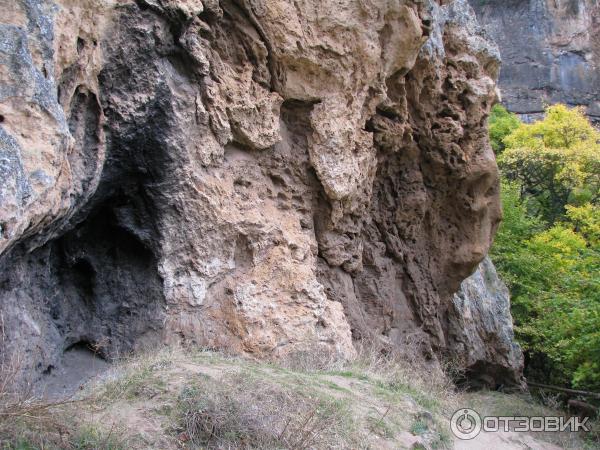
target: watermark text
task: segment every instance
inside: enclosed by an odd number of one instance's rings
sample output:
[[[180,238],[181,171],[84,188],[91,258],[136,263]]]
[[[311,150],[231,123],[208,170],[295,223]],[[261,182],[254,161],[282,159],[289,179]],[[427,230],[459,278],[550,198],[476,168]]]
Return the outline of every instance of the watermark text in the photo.
[[[588,424],[589,418],[550,416],[546,417],[510,416],[489,416],[483,417],[473,409],[464,408],[455,412],[451,420],[451,428],[454,435],[460,439],[465,440],[473,439],[482,432],[496,432],[503,431],[507,432],[511,431],[516,432],[577,432],[581,431],[588,432],[590,431]]]

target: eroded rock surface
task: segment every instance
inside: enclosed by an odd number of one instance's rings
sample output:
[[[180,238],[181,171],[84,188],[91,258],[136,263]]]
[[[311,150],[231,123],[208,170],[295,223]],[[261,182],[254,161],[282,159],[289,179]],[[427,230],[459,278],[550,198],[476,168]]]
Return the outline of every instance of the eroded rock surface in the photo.
[[[589,116],[596,122],[600,121],[600,43],[598,36],[600,30],[600,4],[595,0],[470,0],[482,25],[500,47],[503,63],[499,81],[502,92],[503,101],[511,111],[534,118],[543,113],[545,105],[559,102],[574,105],[586,105]]]
[[[498,357],[508,343],[473,337],[480,332],[506,337],[507,313],[493,332],[477,324],[490,312],[471,307],[471,318],[457,312],[454,294],[485,256],[500,219],[497,166],[487,139],[486,118],[495,98],[495,82],[499,68],[498,49],[483,36],[466,1],[395,0],[340,1],[230,0],[142,0],[136,1],[0,0],[6,13],[0,25],[1,190],[0,195],[0,305],[6,337],[2,352],[23,351],[23,374],[39,374],[59,363],[63,351],[76,344],[91,346],[107,358],[148,345],[183,342],[280,359],[307,351],[346,359],[354,354],[353,339],[369,338],[434,359],[470,351],[482,371],[498,375],[506,383],[518,382],[520,368],[513,359]],[[457,338],[456,327],[467,329],[470,339]],[[488,364],[505,370],[485,371]]]
[[[467,376],[471,374],[476,376],[468,382],[482,384],[489,388],[496,388],[498,382],[507,379],[518,380],[522,373],[524,362],[523,352],[514,339],[514,333],[510,308],[510,297],[508,289],[499,277],[490,259],[486,257],[474,274],[463,282],[459,291],[454,297],[453,306],[450,313],[449,335],[458,356],[462,354],[462,364],[467,370]]]

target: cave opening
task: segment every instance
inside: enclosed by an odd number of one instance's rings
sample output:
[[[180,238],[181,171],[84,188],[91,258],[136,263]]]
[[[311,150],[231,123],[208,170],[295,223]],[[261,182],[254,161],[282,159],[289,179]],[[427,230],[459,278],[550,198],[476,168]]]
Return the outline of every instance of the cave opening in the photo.
[[[37,385],[38,393],[49,399],[61,399],[70,397],[78,391],[86,382],[108,370],[110,363],[105,358],[101,351],[101,344],[83,340],[68,346],[63,352],[58,363],[54,365],[49,365],[46,369],[42,371],[42,376],[40,381]]]
[[[64,351],[64,353],[73,352],[91,352],[95,356],[106,361],[106,357],[102,353],[101,344],[84,340],[82,340],[68,346]]]
[[[28,250],[29,242],[23,242],[0,260],[0,303],[2,307],[6,342],[11,342],[11,348],[22,351],[23,373],[35,373],[47,396],[55,397],[71,393],[83,382],[107,368],[113,359],[156,344],[159,340],[165,310],[162,281],[158,268],[156,253],[157,240],[151,208],[138,189],[129,186],[126,190],[113,192],[91,209],[86,218],[67,232],[32,251]]]
[[[57,257],[54,264],[63,295],[63,310],[55,322],[64,332],[68,350],[79,343],[93,346],[98,354],[110,360],[114,355],[132,351],[137,347],[139,337],[158,330],[163,303],[162,281],[158,272],[158,261],[154,253],[155,237],[149,227],[149,217],[140,208],[139,198],[122,195],[116,195],[110,197],[96,208],[85,221],[56,241]]]

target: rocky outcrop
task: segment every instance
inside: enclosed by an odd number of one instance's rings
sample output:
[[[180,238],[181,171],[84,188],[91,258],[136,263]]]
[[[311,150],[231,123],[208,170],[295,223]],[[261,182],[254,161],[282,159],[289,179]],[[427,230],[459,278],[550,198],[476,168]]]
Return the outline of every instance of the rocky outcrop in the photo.
[[[283,359],[304,351],[344,358],[354,355],[353,339],[373,338],[395,347],[410,348],[430,359],[471,352],[477,369],[503,378],[502,382],[518,382],[520,368],[506,354],[506,343],[489,338],[490,333],[509,339],[502,326],[487,329],[488,312],[473,305],[469,317],[458,310],[453,296],[486,254],[500,218],[497,168],[484,125],[495,96],[495,81],[499,67],[498,50],[483,36],[466,1],[383,1],[141,0],[135,1],[13,0],[2,3],[6,13],[0,25],[0,173],[3,179],[0,194],[0,306],[6,338],[3,352],[22,351],[23,374],[50,373],[64,350],[81,343],[93,345],[105,358],[161,342],[194,344]]]
[[[515,341],[510,306],[510,297],[508,289],[499,277],[490,259],[486,257],[474,274],[463,282],[459,291],[454,297],[450,315],[449,337],[452,342],[452,347],[457,349],[456,355],[467,370],[467,381],[472,384],[482,383],[489,388],[495,388],[499,380],[519,380],[522,376],[524,361],[522,350]]]
[[[470,0],[482,25],[500,47],[503,63],[499,82],[504,102],[510,110],[519,114],[536,116],[543,112],[545,105],[559,102],[571,105],[586,105],[589,116],[595,121],[600,121],[600,42],[597,37],[600,30],[600,4],[595,0]]]

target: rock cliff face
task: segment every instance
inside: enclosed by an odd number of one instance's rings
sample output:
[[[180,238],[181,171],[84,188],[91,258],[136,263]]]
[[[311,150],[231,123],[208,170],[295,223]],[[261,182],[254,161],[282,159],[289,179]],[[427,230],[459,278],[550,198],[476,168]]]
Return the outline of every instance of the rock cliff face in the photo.
[[[0,305],[4,336],[2,353],[23,352],[23,376],[51,372],[66,349],[80,343],[94,344],[105,358],[161,342],[194,344],[283,359],[304,351],[344,358],[354,355],[353,339],[374,338],[394,347],[415,349],[426,358],[459,357],[468,369],[504,383],[519,382],[521,363],[514,348],[505,302],[495,310],[464,296],[476,287],[467,284],[457,298],[455,293],[484,257],[500,219],[497,166],[487,139],[486,118],[494,99],[499,62],[497,48],[483,36],[466,1],[409,0],[317,1],[253,0],[0,0],[4,14],[0,22]]]
[[[525,115],[542,113],[545,105],[560,102],[572,105],[585,105],[593,121],[600,121],[600,41],[598,37],[600,30],[600,3],[596,0],[470,0],[482,25],[499,45],[503,63],[499,83],[502,93],[503,100],[511,111]]]
[[[449,332],[452,347],[463,356],[463,365],[468,368],[466,381],[473,385],[493,386],[497,380],[511,380],[523,365],[523,354],[521,348],[514,340],[513,324],[510,309],[510,297],[508,289],[499,277],[491,260],[486,257],[474,274],[463,282],[459,291],[454,297],[453,305],[450,311]]]

